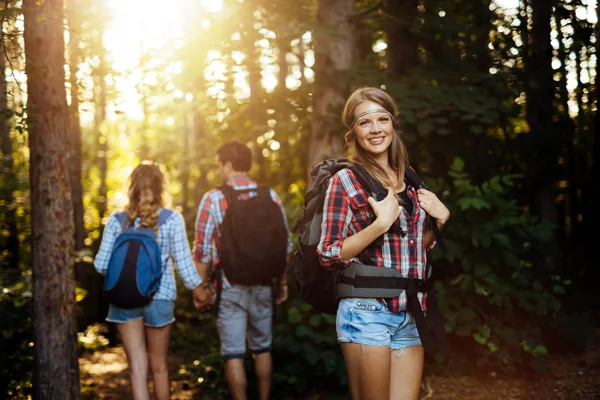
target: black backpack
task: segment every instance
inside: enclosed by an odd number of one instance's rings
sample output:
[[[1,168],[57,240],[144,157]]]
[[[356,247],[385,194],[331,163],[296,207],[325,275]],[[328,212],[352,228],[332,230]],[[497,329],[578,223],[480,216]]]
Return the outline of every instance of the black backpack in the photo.
[[[251,285],[275,285],[285,271],[287,254],[288,234],[280,207],[272,199],[269,188],[265,186],[242,190],[236,190],[226,184],[219,187],[228,202],[228,206],[222,226],[219,250],[220,260],[216,269],[217,283],[217,299],[214,312],[218,313],[218,308],[222,283],[221,278],[221,269],[232,284]],[[254,191],[254,195],[242,200],[241,196]]]
[[[316,251],[320,238],[324,202],[330,178],[342,169],[347,168],[352,171],[360,183],[375,200],[379,201],[387,196],[387,190],[377,181],[361,166],[344,159],[340,160],[330,159],[315,165],[310,172],[314,184],[306,194],[304,211],[297,220],[293,230],[295,234],[299,229],[298,248],[293,257],[293,268],[294,274],[304,300],[320,312],[336,315],[339,300],[336,294],[337,272],[330,272],[321,266]],[[423,182],[412,168],[407,167],[405,171],[405,178],[410,185],[416,188],[427,188]],[[431,218],[433,229],[440,247],[445,252],[444,245],[436,225]],[[381,245],[381,237],[369,246]],[[362,261],[366,255],[363,251],[358,257]],[[364,260],[364,264],[369,264],[368,260]]]

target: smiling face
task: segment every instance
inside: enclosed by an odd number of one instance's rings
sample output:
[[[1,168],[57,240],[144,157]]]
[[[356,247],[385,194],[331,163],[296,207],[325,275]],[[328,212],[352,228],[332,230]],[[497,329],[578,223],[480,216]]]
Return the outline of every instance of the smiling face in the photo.
[[[387,152],[392,140],[394,132],[392,117],[380,104],[367,100],[356,106],[354,113],[354,118],[358,117],[354,123],[353,128],[359,146],[368,152],[375,160],[385,162],[387,159]]]

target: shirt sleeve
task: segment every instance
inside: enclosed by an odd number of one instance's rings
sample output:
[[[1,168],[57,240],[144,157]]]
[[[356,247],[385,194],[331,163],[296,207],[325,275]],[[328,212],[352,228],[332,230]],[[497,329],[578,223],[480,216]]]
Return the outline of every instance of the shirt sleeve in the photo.
[[[193,289],[202,283],[202,279],[197,273],[191,254],[188,239],[186,233],[184,217],[178,212],[174,212],[175,216],[171,218],[176,218],[173,236],[171,246],[173,259],[175,263],[177,270],[185,285],[189,289]]]
[[[289,254],[291,254],[293,250],[293,244],[291,239],[290,232],[287,219],[287,215],[285,209],[281,200],[277,193],[272,189],[271,188],[270,192],[272,199],[280,208],[283,218],[287,233],[287,239],[288,243],[287,252]]]
[[[207,264],[212,261],[212,239],[216,225],[214,217],[211,210],[213,203],[209,192],[204,195],[199,206],[195,226],[195,239],[193,253],[195,261]]]
[[[323,211],[323,217],[321,225],[321,235],[319,243],[317,247],[317,253],[322,266],[329,269],[335,269],[335,267],[346,267],[351,261],[341,259],[341,251],[343,242],[348,235],[348,231],[352,216],[349,200],[339,176],[335,175],[330,181],[326,194]]]
[[[98,273],[102,275],[106,275],[114,243],[121,230],[121,226],[118,220],[113,214],[109,218],[103,232],[102,240],[97,254],[94,260],[94,266]]]

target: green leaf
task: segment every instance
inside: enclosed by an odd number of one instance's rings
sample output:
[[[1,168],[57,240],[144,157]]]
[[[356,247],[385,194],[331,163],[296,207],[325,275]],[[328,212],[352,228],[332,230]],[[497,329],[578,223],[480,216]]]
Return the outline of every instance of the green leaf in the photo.
[[[310,325],[316,327],[320,326],[323,319],[322,319],[321,315],[315,315],[311,317],[309,321]]]
[[[478,334],[479,333],[473,333],[472,337],[473,335],[474,340],[480,344],[484,344],[487,342],[487,338],[483,336]]]

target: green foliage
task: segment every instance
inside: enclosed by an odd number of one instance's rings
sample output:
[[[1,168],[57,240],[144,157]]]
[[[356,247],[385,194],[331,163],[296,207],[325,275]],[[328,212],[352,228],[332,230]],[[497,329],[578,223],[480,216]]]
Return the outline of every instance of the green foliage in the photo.
[[[447,278],[436,282],[436,288],[446,321],[446,330],[475,351],[475,360],[478,366],[512,368],[528,359],[536,370],[540,370],[548,353],[543,341],[542,329],[562,309],[557,295],[564,292],[564,281],[550,279],[544,263],[535,250],[540,239],[551,227],[523,213],[511,194],[519,178],[515,175],[494,176],[480,185],[474,185],[464,171],[464,162],[457,158],[450,168],[449,175],[453,180],[444,200],[451,212],[451,221],[446,229],[447,259],[438,261],[438,273]]]
[[[300,300],[291,300],[278,316],[274,332],[274,347],[273,351],[274,361],[278,367],[274,369],[273,384],[280,395],[291,395],[304,394],[310,389],[317,389],[316,381],[330,389],[347,385],[347,376],[343,356],[337,341],[337,337],[335,329],[335,316],[325,314],[315,313],[312,307]]]
[[[2,287],[0,294],[0,319],[2,323],[0,328],[2,348],[0,352],[0,391],[9,399],[16,399],[27,398],[31,392],[31,388],[33,365],[33,329],[31,315],[32,310],[31,291],[31,280],[26,280],[9,287]]]

